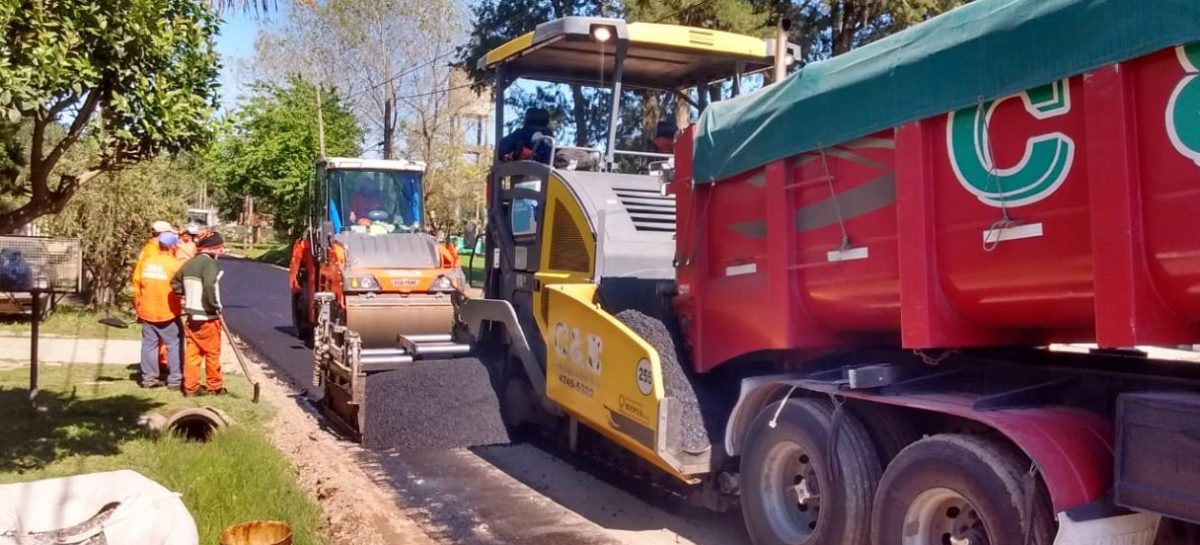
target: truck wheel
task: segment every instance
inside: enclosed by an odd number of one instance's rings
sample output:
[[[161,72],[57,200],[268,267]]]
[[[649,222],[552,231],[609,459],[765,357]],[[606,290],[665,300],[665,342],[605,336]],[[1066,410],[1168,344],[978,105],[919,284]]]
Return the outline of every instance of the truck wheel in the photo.
[[[1050,508],[1045,493],[1028,478],[1029,461],[998,442],[974,436],[943,434],[920,440],[907,447],[894,459],[885,472],[874,503],[875,521],[873,531],[874,545],[942,545],[947,543],[979,545],[1021,544],[1049,545],[1054,537]]]
[[[867,545],[869,536],[871,500],[881,472],[878,455],[861,423],[847,410],[837,417],[836,426],[832,407],[827,402],[809,399],[790,399],[779,413],[774,428],[770,425],[778,410],[781,402],[767,406],[758,416],[748,434],[741,459],[741,494],[743,515],[748,532],[754,545]],[[836,434],[835,452],[830,457],[831,435]],[[837,476],[828,474],[830,461]]]
[[[921,437],[914,426],[893,408],[869,403],[864,403],[846,406],[863,425],[876,448],[882,467],[886,467],[904,448]]]

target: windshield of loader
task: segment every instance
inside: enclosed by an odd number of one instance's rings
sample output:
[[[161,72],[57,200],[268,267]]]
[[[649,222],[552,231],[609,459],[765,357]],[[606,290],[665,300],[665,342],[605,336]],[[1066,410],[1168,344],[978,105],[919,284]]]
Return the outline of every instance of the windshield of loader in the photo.
[[[413,171],[379,170],[329,170],[328,175],[330,203],[329,215],[336,231],[350,231],[380,234],[394,232],[414,232],[420,229],[422,216],[422,173]]]

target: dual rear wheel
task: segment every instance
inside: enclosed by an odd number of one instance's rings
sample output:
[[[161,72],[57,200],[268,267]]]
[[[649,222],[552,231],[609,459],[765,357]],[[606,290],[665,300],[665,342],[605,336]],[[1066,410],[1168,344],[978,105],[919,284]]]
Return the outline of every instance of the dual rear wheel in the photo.
[[[901,450],[895,446],[896,430],[881,435],[877,419],[868,427],[850,410],[836,410],[826,400],[795,398],[770,405],[761,412],[747,436],[741,459],[742,509],[749,536],[755,545],[1049,545],[1053,539],[1053,522],[1048,501],[1035,476],[1030,475],[1030,462],[1001,442],[977,436],[944,433],[913,441]]]

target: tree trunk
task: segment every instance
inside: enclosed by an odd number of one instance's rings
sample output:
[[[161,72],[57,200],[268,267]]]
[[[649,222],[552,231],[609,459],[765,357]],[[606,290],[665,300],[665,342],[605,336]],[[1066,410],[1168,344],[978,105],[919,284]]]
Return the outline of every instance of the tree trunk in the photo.
[[[393,102],[389,91],[389,96],[385,99],[384,110],[383,148],[383,159],[388,160],[394,158],[393,149],[393,143],[395,127],[392,123],[393,113]]]
[[[42,216],[57,213],[61,211],[79,187],[104,171],[98,168],[94,168],[72,176],[64,176],[57,190],[46,192],[42,198],[34,197],[28,202],[14,210],[0,214],[0,234],[11,234]]]
[[[589,135],[589,130],[587,124],[587,110],[584,95],[582,89],[579,85],[571,85],[571,89],[573,98],[573,116],[576,130],[575,141],[575,145],[579,147],[589,147],[590,140]]]
[[[661,105],[659,99],[659,93],[655,91],[642,91],[642,129],[643,149],[653,150],[653,141],[656,135],[657,129],[657,125],[662,117]]]

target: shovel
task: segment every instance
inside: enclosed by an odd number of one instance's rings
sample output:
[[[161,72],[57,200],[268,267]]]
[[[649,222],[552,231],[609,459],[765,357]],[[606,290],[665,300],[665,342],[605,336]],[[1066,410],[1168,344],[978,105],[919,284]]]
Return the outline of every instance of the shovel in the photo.
[[[252,403],[258,403],[260,394],[260,384],[251,379],[249,371],[243,355],[240,349],[234,341],[223,314],[218,313],[222,329],[232,348],[236,358],[248,383],[252,386],[253,392]]]

